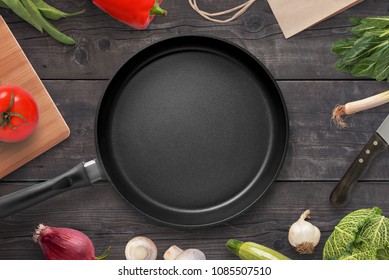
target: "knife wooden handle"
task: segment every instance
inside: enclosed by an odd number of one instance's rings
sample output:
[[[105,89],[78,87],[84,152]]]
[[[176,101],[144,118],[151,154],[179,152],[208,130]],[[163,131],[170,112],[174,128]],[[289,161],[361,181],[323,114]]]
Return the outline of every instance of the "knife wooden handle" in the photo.
[[[381,137],[378,133],[375,133],[370,139],[346,172],[342,178],[331,193],[330,198],[331,203],[336,206],[339,207],[346,205],[350,200],[351,196],[351,192],[358,180],[362,177],[369,167],[374,157],[381,152],[387,149],[388,145]]]

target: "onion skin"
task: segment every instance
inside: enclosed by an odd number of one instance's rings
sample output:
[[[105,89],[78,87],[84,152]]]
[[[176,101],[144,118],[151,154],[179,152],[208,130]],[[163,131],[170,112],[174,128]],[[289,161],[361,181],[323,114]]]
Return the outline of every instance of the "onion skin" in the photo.
[[[47,226],[40,224],[33,235],[33,240],[39,244],[42,250],[44,257],[48,260],[96,260],[95,253],[93,244],[89,237],[80,231],[68,228],[59,228]]]

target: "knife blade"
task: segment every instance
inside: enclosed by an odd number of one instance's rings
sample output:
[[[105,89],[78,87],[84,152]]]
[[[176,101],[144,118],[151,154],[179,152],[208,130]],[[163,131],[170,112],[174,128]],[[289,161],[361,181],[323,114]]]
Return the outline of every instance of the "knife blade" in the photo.
[[[388,115],[355,159],[349,168],[333,190],[330,196],[330,202],[334,205],[338,207],[344,206],[350,201],[351,197],[351,193],[353,188],[356,184],[359,179],[363,176],[368,169],[372,161],[375,157],[377,155],[388,148],[389,140],[389,115]]]

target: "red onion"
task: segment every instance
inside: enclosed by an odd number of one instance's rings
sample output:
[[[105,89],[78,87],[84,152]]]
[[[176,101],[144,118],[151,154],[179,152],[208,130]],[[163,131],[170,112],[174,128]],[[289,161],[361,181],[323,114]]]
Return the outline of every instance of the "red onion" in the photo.
[[[47,226],[40,224],[33,235],[33,240],[39,244],[42,250],[44,257],[49,260],[85,260],[106,259],[108,256],[108,249],[101,257],[96,257],[94,247],[92,242],[88,236],[78,230],[67,228],[59,228]]]

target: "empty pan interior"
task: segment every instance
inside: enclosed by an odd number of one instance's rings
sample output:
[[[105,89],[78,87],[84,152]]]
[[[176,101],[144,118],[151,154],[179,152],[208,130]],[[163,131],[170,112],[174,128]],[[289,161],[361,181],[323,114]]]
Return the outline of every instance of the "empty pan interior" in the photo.
[[[284,159],[288,137],[288,123],[286,110],[281,94],[266,69],[253,57],[241,48],[214,38],[191,36],[168,39],[149,46],[131,58],[118,72],[111,81],[100,103],[97,120],[96,135],[99,156],[109,179],[122,196],[132,205],[145,214],[164,223],[182,226],[201,226],[210,225],[230,219],[248,208],[264,193],[274,180]]]

